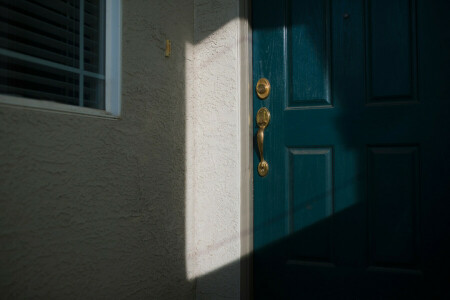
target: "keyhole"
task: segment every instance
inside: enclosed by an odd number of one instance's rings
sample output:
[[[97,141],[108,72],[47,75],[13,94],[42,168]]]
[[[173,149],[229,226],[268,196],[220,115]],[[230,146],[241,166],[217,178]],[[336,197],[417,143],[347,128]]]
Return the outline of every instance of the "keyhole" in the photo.
[[[266,88],[264,84],[260,84],[259,86],[258,84],[257,90],[258,88],[258,92],[262,94],[263,93],[266,91]]]

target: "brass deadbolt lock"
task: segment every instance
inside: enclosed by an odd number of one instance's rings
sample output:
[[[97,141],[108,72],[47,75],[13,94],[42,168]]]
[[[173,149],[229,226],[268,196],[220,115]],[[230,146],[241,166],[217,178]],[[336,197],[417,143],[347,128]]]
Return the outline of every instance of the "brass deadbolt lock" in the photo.
[[[270,84],[269,80],[265,78],[260,78],[262,79],[259,79],[256,85],[256,92],[258,97],[263,100],[267,98],[269,96],[270,92]]]

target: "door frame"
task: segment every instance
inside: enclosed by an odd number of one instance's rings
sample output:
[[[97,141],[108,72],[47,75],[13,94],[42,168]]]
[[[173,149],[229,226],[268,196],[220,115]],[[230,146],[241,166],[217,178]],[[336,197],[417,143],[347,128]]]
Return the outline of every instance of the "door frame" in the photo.
[[[240,191],[240,207],[241,211],[240,224],[241,231],[240,238],[241,249],[240,258],[240,299],[253,299],[253,266],[252,262],[253,242],[253,203],[254,199],[253,188],[253,115],[252,50],[251,0],[239,0],[239,32],[238,51],[240,66],[239,74],[240,78],[240,86],[239,90],[240,96],[240,157],[240,182],[241,186]]]

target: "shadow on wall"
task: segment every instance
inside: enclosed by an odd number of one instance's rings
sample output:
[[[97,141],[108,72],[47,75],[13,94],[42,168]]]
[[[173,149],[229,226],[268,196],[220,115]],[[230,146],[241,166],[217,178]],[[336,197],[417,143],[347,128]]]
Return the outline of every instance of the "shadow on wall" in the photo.
[[[4,106],[0,107],[0,293],[2,298],[113,299],[131,298],[172,299],[192,299],[195,295],[196,280],[188,276],[187,263],[188,249],[188,236],[206,224],[192,224],[200,216],[187,216],[187,199],[194,187],[188,175],[203,177],[190,170],[187,148],[192,149],[191,156],[200,148],[205,156],[213,136],[195,149],[186,136],[213,122],[201,115],[187,129],[187,109],[195,114],[199,106],[210,106],[209,117],[220,117],[212,103],[221,99],[211,99],[202,103],[189,103],[189,93],[193,92],[188,84],[194,74],[188,74],[187,64],[192,63],[193,47],[212,36],[206,47],[215,48],[210,57],[201,57],[200,69],[211,63],[227,64],[225,56],[234,59],[236,70],[225,72],[237,78],[237,28],[227,33],[235,39],[220,40],[220,29],[238,16],[239,0],[196,1],[142,1],[122,0],[122,117],[118,120],[113,120]],[[239,271],[237,266],[231,279],[227,271],[206,281],[206,286],[225,286],[223,297],[238,297]],[[237,122],[228,129],[223,139],[234,148],[239,140]],[[227,112],[238,120],[238,89],[228,104],[234,107]],[[204,85],[204,89],[220,89],[221,74],[214,74],[216,81]],[[172,41],[172,52],[169,58],[164,57],[165,39]],[[207,254],[202,262],[196,258],[193,267],[210,264]],[[229,176],[236,177],[240,169],[238,163],[230,169]],[[217,169],[210,165],[206,171],[218,178]],[[239,161],[237,153],[225,163]],[[223,182],[214,182],[214,190],[218,185],[226,191]],[[239,251],[239,236],[232,246]],[[194,15],[199,23],[194,28]],[[236,197],[234,206],[240,207]],[[189,203],[195,207],[195,198]],[[231,217],[238,220],[237,214]]]
[[[0,299],[32,298],[53,299],[168,299],[192,299],[195,291],[194,282],[186,280],[185,242],[185,121],[186,117],[185,44],[193,40],[193,1],[126,1],[122,2],[123,35],[122,40],[122,117],[118,120],[113,120],[1,106],[0,114]],[[172,39],[172,56],[168,59],[164,57],[165,38]]]

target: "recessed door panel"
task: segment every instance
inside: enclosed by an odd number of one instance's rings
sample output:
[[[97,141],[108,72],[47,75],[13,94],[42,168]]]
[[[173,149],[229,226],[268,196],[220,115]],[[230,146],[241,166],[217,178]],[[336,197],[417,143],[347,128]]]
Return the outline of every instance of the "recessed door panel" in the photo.
[[[417,146],[400,146],[378,147],[368,147],[368,185],[369,219],[370,259],[372,265],[390,267],[413,267],[417,261],[417,230],[419,190],[419,150]]]
[[[331,105],[330,81],[331,71],[331,38],[330,0],[306,1],[288,1],[288,16],[290,25],[288,31],[288,43],[290,66],[289,72],[290,86],[291,93],[289,97],[289,107],[299,107],[321,105]]]
[[[368,103],[383,102],[411,101],[415,100],[416,62],[416,53],[415,0],[368,0],[366,4],[367,6],[367,39],[368,43],[367,47],[368,69]]]
[[[301,232],[301,237],[296,237],[296,242],[292,244],[293,259],[320,261],[329,261],[331,252],[330,237],[330,218],[333,212],[332,158],[332,148],[305,148],[289,149],[289,169],[290,217],[290,229],[291,233]]]

